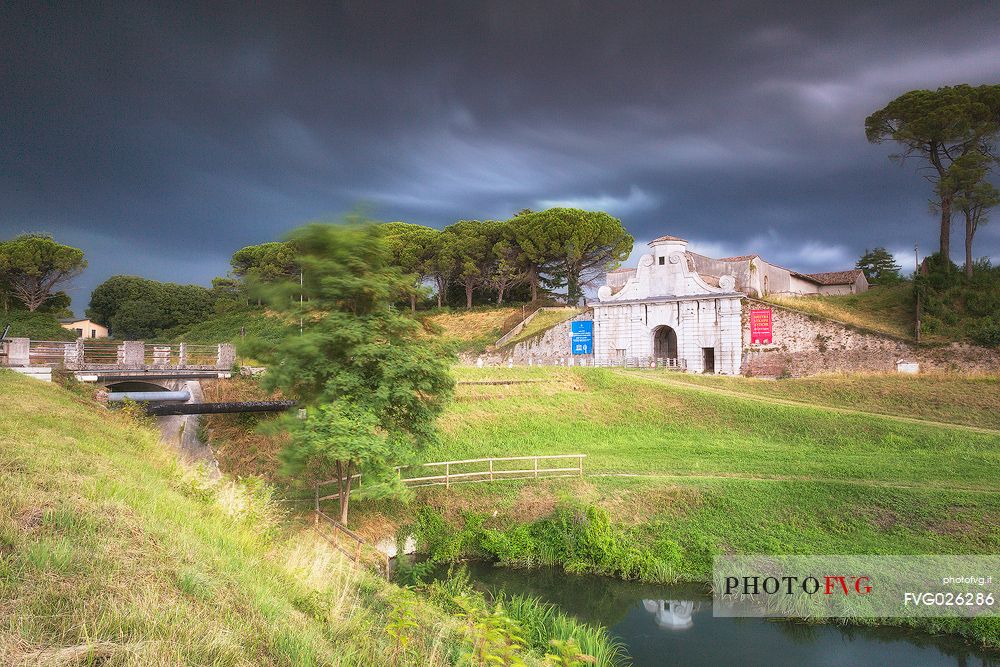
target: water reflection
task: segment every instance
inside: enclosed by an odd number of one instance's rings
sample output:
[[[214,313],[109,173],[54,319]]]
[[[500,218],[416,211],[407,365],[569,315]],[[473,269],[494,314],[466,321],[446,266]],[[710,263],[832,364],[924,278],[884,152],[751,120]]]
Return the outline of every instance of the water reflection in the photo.
[[[686,630],[693,626],[693,615],[697,608],[694,600],[665,600],[643,599],[642,604],[645,611],[653,615],[656,623],[659,627],[674,630]]]
[[[568,575],[560,569],[512,570],[475,562],[468,567],[473,583],[482,590],[505,590],[509,593],[537,596],[585,622],[604,626],[625,644],[635,666],[675,664],[691,667],[737,664],[773,667],[811,665],[828,666],[843,665],[881,667],[919,665],[923,667],[1000,667],[997,654],[983,652],[958,639],[889,627],[846,626],[784,622],[757,618],[714,618],[711,599],[702,585],[654,586],[593,576]],[[437,576],[447,576],[445,567]]]

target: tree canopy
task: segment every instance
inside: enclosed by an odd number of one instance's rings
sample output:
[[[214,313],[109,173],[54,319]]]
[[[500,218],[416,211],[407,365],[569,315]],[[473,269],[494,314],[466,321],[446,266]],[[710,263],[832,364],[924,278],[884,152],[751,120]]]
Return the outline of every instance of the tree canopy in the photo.
[[[58,243],[48,235],[21,235],[11,240],[0,242],[0,286],[14,298],[22,302],[30,312],[36,311],[57,294],[58,288],[80,274],[87,266],[83,250]]]
[[[546,272],[557,281],[566,285],[568,303],[577,304],[583,294],[583,289],[606,271],[615,268],[631,253],[634,240],[618,219],[600,211],[588,211],[571,208],[551,208],[543,211],[526,213],[512,219],[517,242],[533,266],[532,271],[536,276]]]
[[[865,122],[866,139],[877,144],[889,140],[899,143],[903,150],[892,158],[902,161],[912,157],[920,158],[930,170],[930,177],[939,200],[940,218],[940,253],[946,257],[950,256],[950,229],[953,199],[955,195],[954,180],[949,178],[949,171],[953,164],[972,153],[979,153],[991,160],[995,160],[994,143],[1000,128],[1000,85],[986,85],[975,87],[963,84],[930,90],[916,90],[905,93],[868,117]]]
[[[270,283],[297,275],[299,270],[295,263],[295,250],[290,243],[283,242],[270,242],[262,244],[247,246],[235,252],[231,259],[231,263],[233,274],[241,278],[245,278],[265,283]]]
[[[453,262],[453,277],[464,287],[466,296],[466,307],[471,309],[473,301],[473,292],[476,288],[487,284],[494,270],[495,261],[494,246],[503,236],[503,223],[494,221],[461,220],[443,229],[440,239],[442,253]]]
[[[435,437],[435,421],[452,389],[448,355],[431,339],[422,335],[418,321],[400,314],[394,304],[412,288],[411,277],[392,264],[392,255],[381,229],[364,221],[354,221],[348,224],[312,224],[295,231],[289,237],[297,249],[296,261],[303,269],[304,282],[300,307],[298,281],[289,280],[275,284],[266,294],[270,307],[289,316],[301,317],[305,324],[300,335],[295,331],[276,346],[253,340],[248,343],[250,354],[269,365],[263,381],[267,388],[279,388],[308,408],[307,420],[292,425],[293,439],[283,457],[289,473],[309,483],[328,478],[331,470],[341,482],[341,519],[346,521],[351,476],[360,471],[369,479],[391,478],[390,467],[406,461],[414,450]],[[366,494],[375,488],[365,484]]]
[[[412,289],[409,294],[411,306],[411,310],[415,310],[417,298],[423,293],[421,286],[424,280],[432,277],[434,273],[435,261],[438,250],[440,231],[425,226],[401,222],[393,222],[380,225],[391,257],[392,263],[400,268],[403,272],[412,276]]]
[[[861,269],[869,283],[873,285],[885,285],[895,283],[901,280],[901,268],[895,261],[894,257],[883,247],[877,247],[871,250],[866,249],[864,253],[856,264],[856,268]]]
[[[953,208],[964,216],[965,224],[965,273],[967,278],[972,278],[974,265],[973,256],[973,243],[974,237],[980,226],[988,221],[988,210],[1000,203],[1000,193],[994,185],[987,180],[993,161],[981,152],[973,152],[956,159],[949,169],[942,186],[953,194]]]
[[[109,327],[116,338],[140,340],[159,337],[171,328],[193,324],[211,317],[214,313],[215,298],[210,290],[200,286],[159,282],[135,276],[118,275],[110,278],[98,286],[92,293],[87,315],[93,320]]]

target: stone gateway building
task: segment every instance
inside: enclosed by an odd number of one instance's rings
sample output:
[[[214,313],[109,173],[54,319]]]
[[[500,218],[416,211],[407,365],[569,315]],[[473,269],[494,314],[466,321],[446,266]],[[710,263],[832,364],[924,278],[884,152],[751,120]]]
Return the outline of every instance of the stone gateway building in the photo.
[[[670,236],[663,236],[650,242],[652,252],[641,257],[636,268],[609,272],[607,284],[599,289],[597,302],[592,303],[594,322],[594,358],[597,365],[633,360],[638,365],[676,366],[687,371],[739,375],[742,359],[742,323],[741,318],[743,293],[736,291],[736,279],[733,275],[703,276],[696,271],[685,240]]]

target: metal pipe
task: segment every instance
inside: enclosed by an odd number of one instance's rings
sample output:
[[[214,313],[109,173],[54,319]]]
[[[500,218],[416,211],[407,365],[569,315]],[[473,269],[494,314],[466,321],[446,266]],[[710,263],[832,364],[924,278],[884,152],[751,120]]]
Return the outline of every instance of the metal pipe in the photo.
[[[117,402],[128,400],[143,402],[156,401],[185,402],[191,399],[191,395],[189,391],[127,391],[123,392],[110,392],[108,395],[108,402]]]
[[[147,414],[156,416],[179,415],[259,412],[280,412],[296,406],[296,401],[253,401],[249,402],[190,403],[180,404],[147,404],[145,408]]]

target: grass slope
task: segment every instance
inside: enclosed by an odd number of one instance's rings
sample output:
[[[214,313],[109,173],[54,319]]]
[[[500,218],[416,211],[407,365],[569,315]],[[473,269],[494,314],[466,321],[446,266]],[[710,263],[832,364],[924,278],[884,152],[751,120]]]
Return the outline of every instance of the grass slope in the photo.
[[[480,353],[502,336],[501,327],[506,319],[522,309],[518,307],[477,307],[469,310],[448,309],[432,311],[431,314],[423,316],[424,325],[430,334],[437,336],[446,342],[453,344],[459,352]]]
[[[442,439],[440,445],[425,453],[426,460],[529,454],[584,453],[591,473],[687,474],[838,479],[924,486],[961,487],[1000,490],[992,470],[1000,461],[1000,439],[993,435],[913,424],[885,418],[830,412],[819,407],[776,405],[667,385],[636,375],[596,369],[468,369],[455,369],[460,378],[535,378],[545,382],[509,386],[461,385],[458,399],[441,419]]]
[[[643,373],[644,376],[666,382],[686,384],[741,394],[751,397],[780,399],[892,415],[896,415],[1000,430],[1000,378],[993,376],[934,375],[924,374],[917,376],[876,374],[872,375],[831,375],[789,379],[778,381],[749,378],[686,374]]]
[[[786,297],[770,296],[765,300],[791,309],[835,320],[862,328],[904,339],[912,339],[914,334],[913,289],[912,283],[905,282],[898,285],[874,287],[860,294],[837,296]]]
[[[279,342],[287,333],[286,327],[279,319],[259,310],[248,310],[220,315],[181,330],[173,330],[164,335],[173,342],[213,344],[227,342],[239,343],[241,330],[248,336],[258,337],[271,342]]]
[[[520,333],[505,343],[504,348],[512,347],[518,343],[538,335],[551,328],[581,313],[582,309],[570,307],[563,308],[540,310],[531,320]]]
[[[408,598],[420,629],[410,649],[415,664],[444,664],[454,623],[413,597],[349,566],[315,539],[276,520],[269,505],[250,488],[225,482],[211,486],[177,465],[158,443],[155,431],[104,411],[69,391],[0,371],[0,392],[4,397],[0,437],[0,664],[246,665],[386,664],[398,651],[385,629],[395,605]]]

